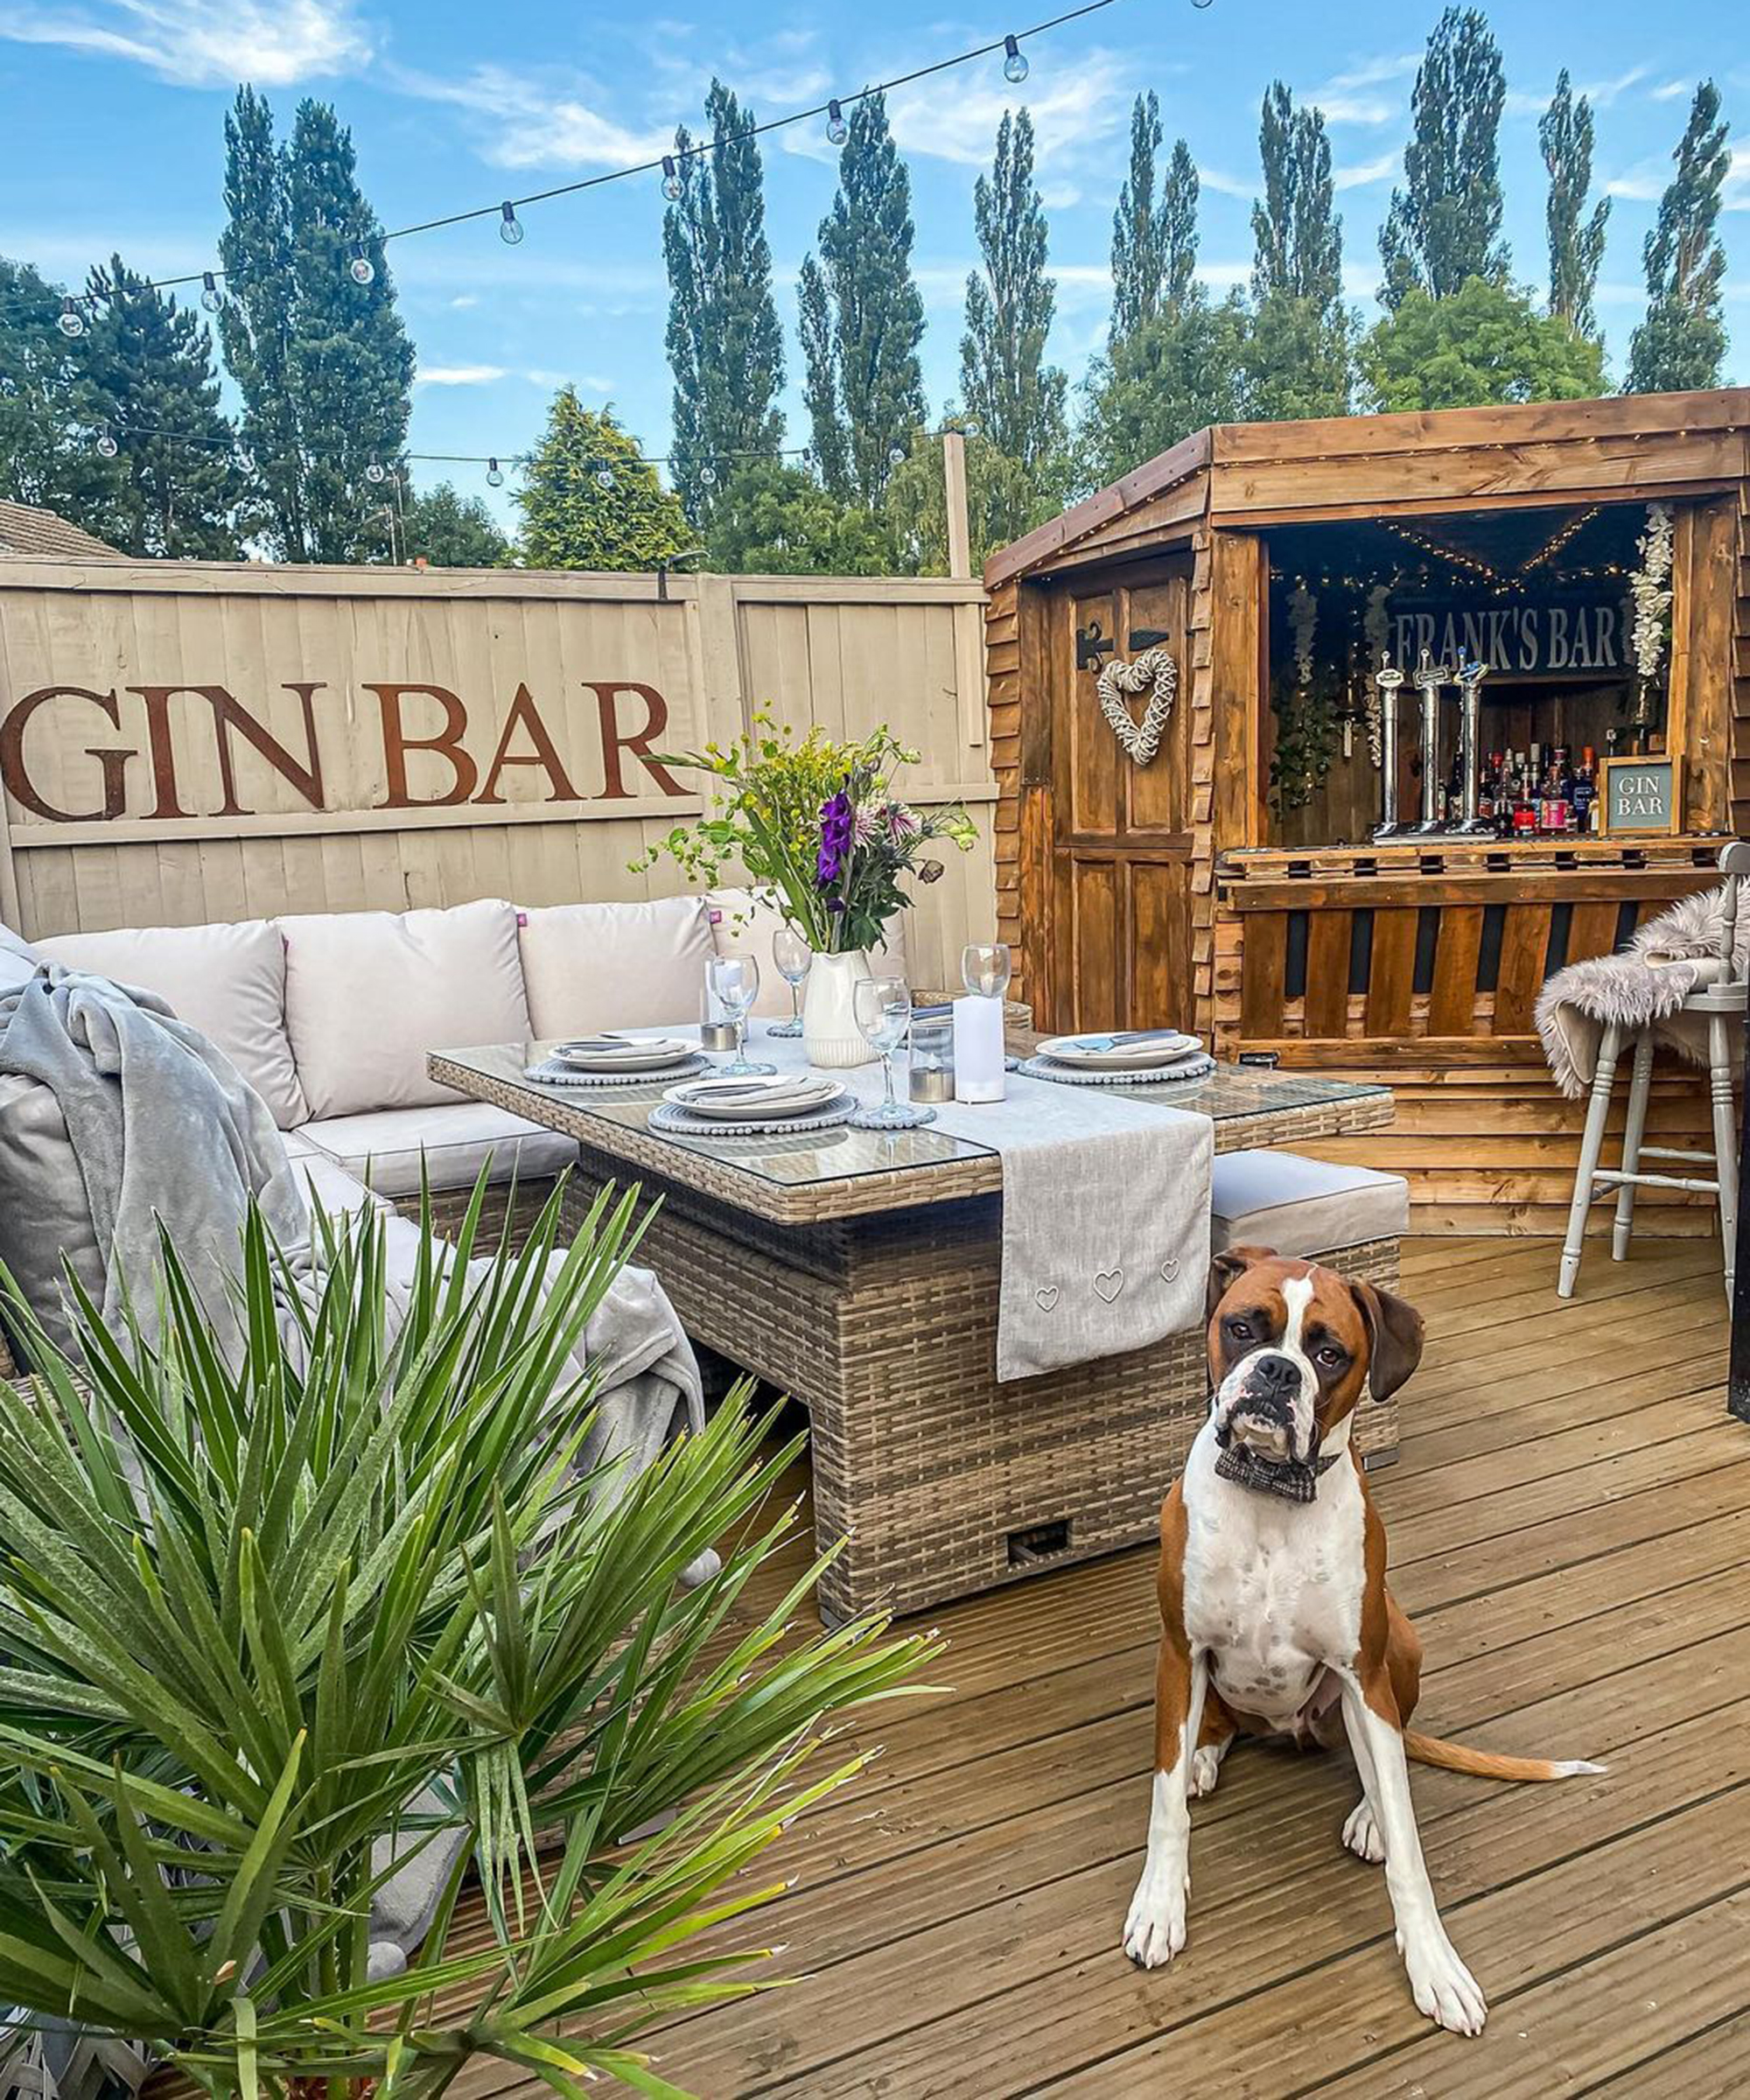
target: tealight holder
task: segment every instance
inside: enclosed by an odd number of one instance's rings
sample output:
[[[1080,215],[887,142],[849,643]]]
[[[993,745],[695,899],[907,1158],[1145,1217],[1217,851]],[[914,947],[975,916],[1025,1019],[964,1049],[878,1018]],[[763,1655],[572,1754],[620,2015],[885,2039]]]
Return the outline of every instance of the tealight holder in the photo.
[[[914,1013],[909,1033],[908,1096],[914,1102],[938,1104],[953,1101],[955,1095],[954,1024],[951,1006],[936,1012]]]

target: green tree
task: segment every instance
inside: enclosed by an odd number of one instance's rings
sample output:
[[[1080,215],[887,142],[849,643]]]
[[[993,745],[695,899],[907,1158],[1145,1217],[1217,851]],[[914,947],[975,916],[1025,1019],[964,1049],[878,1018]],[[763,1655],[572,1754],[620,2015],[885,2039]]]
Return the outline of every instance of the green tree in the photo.
[[[373,462],[399,466],[410,416],[414,356],[398,315],[378,221],[359,190],[352,138],[329,106],[308,101],[299,105],[289,145],[276,149],[266,102],[244,88],[228,122],[227,228],[220,245],[228,294],[220,327],[228,365],[244,399],[242,437],[256,462],[267,537],[283,559],[345,562],[374,550],[380,537],[371,514],[378,507],[365,472]],[[368,283],[356,283],[350,266],[361,253],[372,268]]]
[[[990,554],[1061,508],[1061,498],[1041,494],[1030,482],[1022,466],[979,431],[967,430],[964,416],[948,419],[964,432],[969,532],[973,570],[976,574]],[[895,468],[884,500],[884,514],[900,570],[914,574],[947,574],[948,567],[946,490],[942,435],[929,432],[915,438],[906,459]]]
[[[924,325],[922,303],[912,273],[913,226],[908,172],[891,137],[883,94],[861,101],[850,115],[834,204],[819,228],[820,263],[805,262],[801,287],[801,318],[815,456],[826,487],[842,500],[877,505],[895,463],[927,416],[919,354]]]
[[[1316,108],[1295,108],[1288,89],[1278,80],[1266,92],[1261,110],[1260,144],[1264,186],[1250,217],[1256,245],[1251,285],[1255,309],[1243,358],[1247,416],[1262,420],[1345,414],[1351,405],[1354,325],[1341,297],[1341,222],[1336,213],[1329,145],[1322,116]]]
[[[1375,406],[1384,412],[1591,397],[1604,390],[1601,346],[1578,334],[1559,316],[1539,313],[1529,295],[1508,285],[1473,276],[1455,294],[1438,299],[1416,288],[1363,339],[1358,360]]]
[[[968,276],[961,374],[964,410],[996,448],[1017,465],[1012,513],[998,522],[1003,543],[1029,528],[1041,503],[1058,509],[1068,479],[1065,374],[1043,360],[1054,311],[1055,288],[1046,271],[1048,228],[1033,176],[1034,136],[1030,112],[1024,107],[1016,116],[1005,111],[999,124],[991,176],[980,176],[975,188],[975,219],[984,270]]]
[[[1538,140],[1550,181],[1546,208],[1549,260],[1549,309],[1585,336],[1597,333],[1593,302],[1611,207],[1608,197],[1599,200],[1588,214],[1586,205],[1591,186],[1594,129],[1591,105],[1584,94],[1575,99],[1567,69],[1561,69],[1553,99],[1539,122]]]
[[[541,447],[528,462],[515,500],[522,514],[522,556],[529,568],[632,570],[649,570],[694,546],[694,536],[676,496],[662,486],[635,441],[605,407],[599,413],[584,408],[569,385],[556,395]]]
[[[1634,393],[1710,388],[1718,384],[1727,341],[1720,300],[1726,258],[1717,232],[1722,188],[1732,158],[1717,90],[1711,80],[1698,85],[1683,138],[1674,154],[1677,170],[1662,199],[1656,225],[1646,238],[1643,252],[1648,300],[1647,314],[1632,336],[1626,391]]]
[[[1191,298],[1179,312],[1144,323],[1094,364],[1084,384],[1085,409],[1080,436],[1084,477],[1091,486],[1102,486],[1202,427],[1242,418],[1245,413],[1245,363],[1250,330],[1248,314],[1238,292],[1216,305],[1202,296]]]
[[[1454,294],[1473,276],[1505,284],[1510,259],[1501,236],[1503,203],[1499,172],[1498,132],[1506,94],[1501,55],[1480,11],[1448,7],[1432,32],[1412,94],[1412,136],[1404,154],[1405,186],[1394,189],[1380,243],[1385,278],[1379,296],[1393,309],[1418,286],[1438,298]]]
[[[895,564],[892,547],[881,522],[862,506],[843,504],[802,469],[774,458],[746,461],[729,477],[713,507],[708,545],[710,567],[723,573],[823,575],[876,575],[891,573]]]
[[[771,254],[765,229],[761,157],[752,130],[753,116],[720,81],[713,80],[705,104],[710,149],[697,149],[684,128],[676,133],[676,153],[682,194],[664,213],[663,243],[670,293],[666,345],[674,382],[671,476],[690,516],[702,525],[708,522],[721,480],[751,455],[776,456],[784,428],[776,402],[783,380],[783,335],[773,297]]]
[[[8,499],[45,508],[112,543],[123,524],[127,471],[123,458],[105,458],[96,449],[108,407],[91,378],[80,343],[67,340],[57,326],[65,294],[27,264],[0,258],[0,490]]]
[[[124,485],[111,516],[109,536],[123,550],[144,558],[235,560],[241,554],[236,514],[247,491],[230,424],[220,412],[210,332],[195,314],[160,293],[116,255],[107,267],[92,270],[88,280],[90,323],[80,346],[125,466]]]
[[[447,480],[413,499],[407,506],[401,529],[408,559],[423,559],[433,566],[486,568],[501,566],[509,559],[509,543],[485,502],[479,497],[464,498]]]
[[[1197,248],[1196,219],[1200,185],[1195,165],[1185,140],[1176,141],[1164,177],[1158,165],[1163,135],[1155,93],[1137,97],[1132,111],[1130,164],[1114,217],[1111,257],[1113,303],[1109,343],[1116,344],[1143,322],[1180,309],[1192,291]]]

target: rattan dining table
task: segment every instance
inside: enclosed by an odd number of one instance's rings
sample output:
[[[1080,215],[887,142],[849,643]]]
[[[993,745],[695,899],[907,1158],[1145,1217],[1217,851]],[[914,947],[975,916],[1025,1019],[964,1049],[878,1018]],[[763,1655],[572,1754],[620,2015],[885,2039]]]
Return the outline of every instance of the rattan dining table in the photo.
[[[910,1612],[1145,1539],[1204,1410],[1206,1382],[1200,1326],[1146,1348],[1004,1384],[995,1378],[1003,1166],[996,1151],[928,1127],[894,1133],[843,1127],[806,1135],[670,1137],[648,1128],[666,1082],[590,1089],[542,1083],[524,1075],[551,1046],[518,1043],[431,1054],[432,1079],[575,1138],[580,1153],[565,1199],[579,1219],[603,1185],[636,1183],[660,1202],[636,1257],[656,1270],[690,1336],[808,1410],[816,1527],[822,1545],[845,1541],[819,1589],[822,1614],[835,1620],[869,1608]],[[1217,1152],[1301,1142],[1382,1127],[1394,1112],[1389,1088],[1225,1064],[1204,1082],[1172,1086],[1169,1106],[1211,1116]],[[1351,1272],[1396,1280],[1394,1241],[1352,1251]],[[1160,1102],[1166,1088],[1118,1088],[1128,1098]],[[1376,1410],[1361,1442],[1390,1433]]]

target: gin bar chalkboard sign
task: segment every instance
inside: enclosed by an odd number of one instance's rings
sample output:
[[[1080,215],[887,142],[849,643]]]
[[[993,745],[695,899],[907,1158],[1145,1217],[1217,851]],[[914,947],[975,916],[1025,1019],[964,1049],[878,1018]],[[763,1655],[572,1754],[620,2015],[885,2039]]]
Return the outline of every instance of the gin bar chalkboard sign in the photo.
[[[1607,835],[1675,834],[1679,827],[1677,766],[1670,754],[1640,758],[1613,758],[1603,760],[1600,797],[1601,830]]]

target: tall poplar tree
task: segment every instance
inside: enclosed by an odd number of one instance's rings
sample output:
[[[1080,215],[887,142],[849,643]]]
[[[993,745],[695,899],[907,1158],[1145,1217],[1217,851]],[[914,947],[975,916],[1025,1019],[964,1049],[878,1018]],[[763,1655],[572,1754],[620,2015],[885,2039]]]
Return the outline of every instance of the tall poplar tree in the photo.
[[[234,560],[241,553],[236,513],[246,492],[232,427],[219,408],[220,390],[213,363],[211,333],[196,315],[156,290],[116,256],[88,276],[88,329],[80,344],[87,372],[102,400],[127,472],[105,536],[126,552],[146,558]]]
[[[1158,164],[1163,139],[1157,95],[1152,91],[1137,98],[1132,112],[1130,165],[1114,217],[1111,263],[1114,293],[1109,341],[1114,346],[1145,321],[1177,314],[1192,296],[1198,242],[1196,221],[1200,186],[1195,164],[1183,138],[1176,141],[1164,173]]]
[[[873,507],[883,494],[893,466],[927,416],[918,346],[923,335],[923,306],[910,266],[914,236],[908,172],[890,136],[884,96],[877,93],[859,102],[850,115],[835,202],[819,228],[820,263],[805,262],[799,293],[815,458],[830,492]]]
[[[381,504],[366,472],[374,461],[391,469],[400,464],[410,410],[414,355],[399,318],[379,222],[359,190],[352,138],[329,106],[307,101],[298,106],[290,142],[276,148],[267,103],[245,88],[227,124],[228,223],[220,247],[227,274],[220,332],[228,367],[244,399],[242,438],[256,460],[266,536],[285,560],[345,562],[381,550],[372,514]],[[350,265],[361,251],[373,268],[369,282],[356,283]]]
[[[1597,334],[1593,302],[1611,207],[1608,197],[1600,199],[1588,214],[1586,207],[1591,186],[1594,125],[1588,97],[1574,97],[1568,70],[1561,69],[1553,99],[1539,122],[1538,140],[1550,181],[1546,206],[1549,269],[1548,309],[1585,336]]]
[[[1350,407],[1353,325],[1341,297],[1341,221],[1335,211],[1330,150],[1322,115],[1315,108],[1296,108],[1287,87],[1278,80],[1266,92],[1261,109],[1260,140],[1264,189],[1250,214],[1255,241],[1252,323],[1245,346],[1247,415],[1259,420],[1344,414]]]
[[[1712,388],[1719,383],[1726,342],[1720,296],[1726,260],[1718,233],[1722,187],[1732,161],[1717,88],[1709,80],[1697,88],[1685,132],[1675,152],[1676,172],[1662,199],[1656,224],[1646,238],[1643,255],[1648,297],[1648,312],[1632,339],[1625,391],[1634,393]]]
[[[1451,296],[1471,276],[1504,284],[1510,257],[1501,235],[1503,204],[1499,167],[1498,135],[1506,90],[1501,56],[1483,16],[1474,9],[1447,8],[1432,32],[1412,94],[1412,136],[1404,152],[1404,186],[1395,188],[1379,242],[1385,276],[1379,297],[1394,309],[1410,288],[1421,288],[1436,298]]]
[[[708,520],[718,489],[752,457],[777,457],[784,424],[775,402],[783,382],[783,338],[773,296],[771,253],[765,230],[762,162],[752,130],[754,116],[715,78],[706,100],[706,122],[713,150],[697,152],[684,128],[675,137],[682,196],[664,212],[663,243],[670,293],[666,347],[674,380],[671,476],[690,517],[702,527]]]
[[[637,570],[650,569],[693,546],[694,536],[676,495],[663,486],[636,442],[606,407],[598,412],[584,408],[569,385],[555,396],[542,442],[528,462],[514,499],[523,518],[520,552],[529,568]]]
[[[1019,467],[1018,504],[998,522],[1006,539],[1030,528],[1041,505],[1058,509],[1068,480],[1067,376],[1043,360],[1054,311],[1055,288],[1046,271],[1048,234],[1042,203],[1034,181],[1034,132],[1030,113],[1024,106],[1017,115],[1005,111],[999,123],[991,175],[979,177],[975,188],[975,220],[984,268],[968,276],[961,372],[963,408],[998,451]]]

